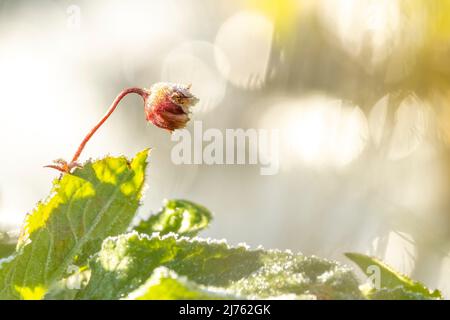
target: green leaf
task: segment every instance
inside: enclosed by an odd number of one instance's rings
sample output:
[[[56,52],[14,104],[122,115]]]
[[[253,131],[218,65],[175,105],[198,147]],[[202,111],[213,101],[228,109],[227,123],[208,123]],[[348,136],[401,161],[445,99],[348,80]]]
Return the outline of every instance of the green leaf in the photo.
[[[427,300],[436,299],[436,297],[433,297],[410,291],[409,291],[402,286],[400,286],[393,289],[383,288],[376,290],[372,290],[368,292],[367,297],[372,300]]]
[[[20,237],[17,251],[12,258],[0,265],[0,299],[41,299],[53,283],[62,278],[72,264],[82,265],[88,256],[98,251],[102,242],[106,237],[124,232],[129,226],[138,207],[145,176],[148,150],[143,150],[130,162],[124,157],[109,157],[93,162],[88,162],[72,174],[64,174],[60,180],[55,180],[51,194],[48,199],[40,203],[27,217]]]
[[[90,262],[91,277],[87,286],[79,292],[77,298],[86,299],[115,299],[125,297],[144,283],[158,266],[164,266],[202,286],[214,287],[229,291],[236,295],[251,298],[266,298],[285,295],[298,298],[339,299],[355,299],[362,298],[356,279],[351,271],[335,262],[288,252],[261,250],[249,250],[246,246],[230,247],[225,242],[194,238],[178,237],[174,234],[163,236],[156,234],[150,236],[133,232],[132,233],[109,238],[103,242],[101,251]]]
[[[375,267],[379,269],[380,273],[379,275],[380,279],[380,289],[388,289],[375,294],[376,289],[370,290],[366,293],[369,298],[373,296],[379,299],[382,297],[382,292],[386,293],[385,299],[398,295],[405,296],[420,295],[424,298],[435,298],[440,299],[442,296],[439,290],[430,291],[426,286],[419,282],[415,281],[400,273],[376,258],[357,253],[345,253],[345,256],[355,263],[366,275],[370,267]],[[411,295],[403,293],[408,290],[411,294]]]
[[[209,210],[202,206],[186,200],[166,200],[162,209],[156,214],[152,215],[147,219],[140,222],[134,229],[139,232],[151,235],[152,233],[157,232],[161,234],[166,234],[172,232],[182,235],[189,236],[193,236],[207,227],[212,218],[212,214]]]
[[[125,299],[130,300],[212,300],[235,299],[240,298],[220,289],[199,285],[189,280],[185,277],[180,276],[171,270],[164,267],[160,267],[155,270],[150,278],[140,287],[129,294]]]

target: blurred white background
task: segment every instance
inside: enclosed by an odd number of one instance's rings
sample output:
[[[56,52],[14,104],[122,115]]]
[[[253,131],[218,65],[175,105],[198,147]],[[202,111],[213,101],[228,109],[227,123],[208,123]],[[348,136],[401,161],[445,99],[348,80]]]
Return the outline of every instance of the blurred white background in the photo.
[[[204,128],[280,129],[280,173],[261,177],[258,165],[174,165],[170,159],[171,143],[169,134],[146,123],[140,98],[131,96],[126,98],[105,126],[101,128],[83,153],[83,159],[101,157],[106,154],[131,156],[149,146],[153,148],[148,174],[149,187],[140,214],[145,215],[159,208],[164,198],[186,198],[205,205],[215,213],[215,219],[206,235],[271,248],[286,248],[344,261],[343,252],[356,251],[377,255],[398,269],[450,294],[450,213],[449,209],[450,155],[448,148],[450,85],[449,46],[450,24],[440,23],[440,12],[450,9],[448,1],[442,1],[440,8],[413,0],[406,5],[394,0],[247,1],[151,0],[49,1],[0,0],[0,229],[16,229],[37,201],[46,197],[57,172],[42,167],[57,158],[69,158],[84,135],[103,113],[120,90],[132,86],[148,87],[158,81],[192,83],[192,91],[201,99],[194,111],[193,119],[203,121]]]

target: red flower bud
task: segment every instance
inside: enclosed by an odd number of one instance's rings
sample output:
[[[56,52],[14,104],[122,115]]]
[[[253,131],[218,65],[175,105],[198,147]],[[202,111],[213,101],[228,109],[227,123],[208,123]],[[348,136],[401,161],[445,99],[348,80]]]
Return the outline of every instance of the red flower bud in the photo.
[[[172,131],[178,129],[184,128],[189,120],[190,108],[198,102],[198,100],[189,90],[191,85],[181,85],[169,83],[155,83],[150,89],[150,94],[145,97],[145,111],[147,121],[152,122],[155,126]]]

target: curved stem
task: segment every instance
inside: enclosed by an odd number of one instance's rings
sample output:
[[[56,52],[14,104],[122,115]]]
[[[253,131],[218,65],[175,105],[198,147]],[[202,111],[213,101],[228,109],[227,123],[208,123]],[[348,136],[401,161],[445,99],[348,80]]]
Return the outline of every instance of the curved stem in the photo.
[[[72,159],[71,164],[77,161],[84,148],[87,143],[95,133],[104,123],[116,109],[119,103],[124,97],[130,93],[135,93],[141,96],[144,100],[149,94],[148,90],[141,88],[134,87],[125,89],[119,93],[119,94],[115,99],[104,116],[100,120],[91,130],[85,137],[79,146]]]

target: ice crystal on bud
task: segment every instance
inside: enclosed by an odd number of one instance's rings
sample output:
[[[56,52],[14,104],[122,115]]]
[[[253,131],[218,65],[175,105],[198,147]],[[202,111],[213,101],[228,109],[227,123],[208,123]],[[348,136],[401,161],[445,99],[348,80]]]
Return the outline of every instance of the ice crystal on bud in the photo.
[[[190,91],[190,85],[182,85],[162,82],[154,84],[150,89],[150,94],[145,99],[145,111],[147,120],[156,126],[171,131],[184,128],[189,120],[190,108],[196,104],[198,100]]]

